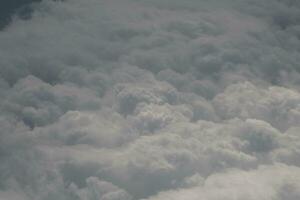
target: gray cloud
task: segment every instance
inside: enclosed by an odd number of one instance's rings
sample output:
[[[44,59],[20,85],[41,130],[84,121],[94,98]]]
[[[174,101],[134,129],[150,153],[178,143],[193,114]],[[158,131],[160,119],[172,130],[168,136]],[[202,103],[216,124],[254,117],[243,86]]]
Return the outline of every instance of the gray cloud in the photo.
[[[294,176],[295,174],[299,174],[299,168],[291,167],[276,164],[273,166],[261,166],[256,170],[247,172],[237,171],[232,171],[222,174],[216,174],[205,180],[205,184],[200,182],[198,186],[195,186],[189,189],[183,189],[178,191],[174,191],[162,193],[157,196],[149,199],[157,200],[160,199],[198,199],[200,198],[212,200],[219,199],[245,199],[249,200],[256,199],[288,199],[295,200],[299,198],[299,176]]]
[[[26,20],[16,17],[0,34],[0,200],[51,200],[55,199],[70,200],[115,200],[206,199],[211,200],[234,199],[299,200],[300,148],[299,123],[300,118],[299,65],[300,40],[299,17],[300,3],[292,0],[250,0],[240,1],[168,0],[139,1],[135,0],[85,0],[54,1],[44,0],[34,6],[32,16]]]

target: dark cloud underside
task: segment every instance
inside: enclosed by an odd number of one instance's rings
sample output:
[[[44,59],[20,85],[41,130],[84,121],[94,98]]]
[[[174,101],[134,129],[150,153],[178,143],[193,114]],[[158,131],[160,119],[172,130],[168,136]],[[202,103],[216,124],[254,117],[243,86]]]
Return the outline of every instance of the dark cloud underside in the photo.
[[[0,28],[2,28],[6,26],[10,21],[12,16],[16,14],[17,13],[24,16],[29,15],[30,9],[31,8],[29,8],[31,4],[36,2],[40,2],[42,0],[3,0],[1,1],[0,12]]]

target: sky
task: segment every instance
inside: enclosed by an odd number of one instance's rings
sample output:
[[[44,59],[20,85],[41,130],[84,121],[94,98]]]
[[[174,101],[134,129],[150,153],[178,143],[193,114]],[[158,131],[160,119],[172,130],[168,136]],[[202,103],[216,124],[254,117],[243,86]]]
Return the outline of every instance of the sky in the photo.
[[[58,1],[43,0],[39,1],[7,1],[1,6],[0,61],[0,200],[300,200],[300,1],[296,0],[71,0]]]

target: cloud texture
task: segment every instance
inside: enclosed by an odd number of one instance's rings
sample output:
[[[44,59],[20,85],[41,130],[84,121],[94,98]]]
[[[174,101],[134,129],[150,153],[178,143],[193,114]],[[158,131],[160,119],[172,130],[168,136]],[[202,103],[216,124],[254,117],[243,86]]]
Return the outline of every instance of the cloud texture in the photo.
[[[32,6],[32,16],[26,20],[16,17],[0,34],[0,200],[183,200],[203,199],[208,200],[300,200],[300,33],[300,2],[296,0],[211,0],[75,0],[55,1],[45,0]]]

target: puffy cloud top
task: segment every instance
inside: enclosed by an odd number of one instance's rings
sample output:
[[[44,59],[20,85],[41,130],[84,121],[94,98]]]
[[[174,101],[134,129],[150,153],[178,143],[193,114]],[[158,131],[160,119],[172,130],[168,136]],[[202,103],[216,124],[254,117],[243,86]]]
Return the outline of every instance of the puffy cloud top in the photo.
[[[177,199],[194,200],[198,199],[217,200],[300,200],[300,66],[300,3],[296,0],[246,0],[242,1],[168,0],[70,0],[60,1],[44,0],[31,6],[32,13],[26,20],[14,15],[12,22],[0,32],[0,200],[160,200]]]

